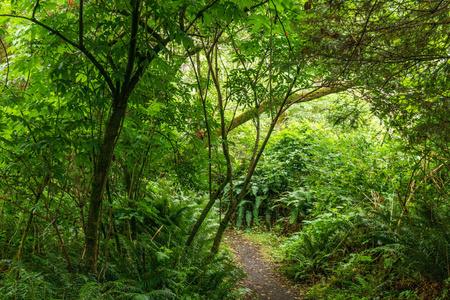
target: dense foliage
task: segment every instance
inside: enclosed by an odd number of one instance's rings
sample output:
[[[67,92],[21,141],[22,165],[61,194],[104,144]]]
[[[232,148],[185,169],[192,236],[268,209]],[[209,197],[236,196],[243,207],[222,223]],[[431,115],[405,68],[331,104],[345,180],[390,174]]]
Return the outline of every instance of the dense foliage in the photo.
[[[367,297],[446,298],[449,274],[448,243],[449,118],[449,1],[334,1],[248,0],[230,1],[80,0],[17,0],[0,2],[0,293],[6,299],[230,299],[242,294],[236,286],[242,275],[219,245],[230,222],[240,228],[262,227],[289,236],[281,248],[287,264],[285,272],[297,280],[314,285],[309,297],[336,299],[338,290],[348,291],[343,299]]]
[[[404,138],[395,133],[386,132],[376,119],[365,126],[351,129],[344,123],[335,125],[325,108],[331,105],[329,100],[319,104],[304,106],[301,111],[302,115],[293,114],[282,128],[273,137],[273,146],[269,147],[259,173],[255,174],[253,186],[262,187],[262,191],[256,197],[250,192],[237,216],[237,227],[246,221],[248,226],[258,226],[263,219],[278,234],[283,233],[289,236],[279,247],[279,255],[285,263],[284,272],[297,280],[313,287],[307,295],[307,299],[372,299],[378,297],[385,299],[444,299],[448,289],[449,265],[447,258],[450,240],[446,230],[450,218],[448,207],[448,172],[442,163],[429,156],[408,150]],[[280,155],[277,147],[281,140],[288,148],[293,145],[289,156]],[[283,175],[295,168],[297,173],[284,176],[291,181],[283,181],[277,166],[283,166],[286,160],[290,164],[281,169]],[[256,205],[259,209],[259,216],[247,217]]]

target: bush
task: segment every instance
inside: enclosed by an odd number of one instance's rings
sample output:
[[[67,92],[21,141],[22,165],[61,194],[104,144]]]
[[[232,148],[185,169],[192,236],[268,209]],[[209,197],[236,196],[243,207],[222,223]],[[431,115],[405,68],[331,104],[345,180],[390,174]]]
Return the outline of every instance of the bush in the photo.
[[[285,269],[288,274],[298,279],[308,280],[320,278],[327,275],[336,267],[338,258],[343,256],[347,249],[348,244],[351,243],[350,234],[355,234],[355,227],[351,220],[348,216],[335,216],[330,213],[324,213],[322,217],[311,221],[303,221],[306,225],[301,232],[295,234],[284,244],[283,249],[286,259],[290,263]]]

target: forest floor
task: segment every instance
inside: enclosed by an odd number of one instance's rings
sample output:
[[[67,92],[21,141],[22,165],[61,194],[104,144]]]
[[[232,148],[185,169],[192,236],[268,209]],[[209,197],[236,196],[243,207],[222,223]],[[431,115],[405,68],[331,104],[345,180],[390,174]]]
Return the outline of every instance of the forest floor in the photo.
[[[254,300],[252,299],[264,300],[268,299],[273,300],[286,300],[303,299],[293,285],[285,278],[276,272],[276,268],[275,264],[266,259],[263,254],[261,245],[255,243],[246,238],[242,234],[238,234],[234,231],[230,231],[226,233],[225,242],[230,246],[235,258],[238,262],[237,265],[243,269],[247,276],[242,283],[242,286],[253,291],[253,293],[248,293],[245,298],[247,300]]]

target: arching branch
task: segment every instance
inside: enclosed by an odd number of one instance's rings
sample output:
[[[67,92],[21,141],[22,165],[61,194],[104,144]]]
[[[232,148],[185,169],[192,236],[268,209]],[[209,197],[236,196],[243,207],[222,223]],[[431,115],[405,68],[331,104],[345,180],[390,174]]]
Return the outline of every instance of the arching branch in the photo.
[[[304,102],[308,102],[322,97],[331,94],[340,92],[348,89],[354,86],[355,82],[344,82],[346,83],[336,84],[331,86],[323,87],[314,90],[305,94],[299,95],[297,94],[290,96],[286,102],[285,109],[286,109],[295,104]],[[269,101],[263,101],[258,108],[254,108],[239,115],[234,118],[228,128],[228,132],[245,123],[251,119],[255,116],[264,113],[273,103]]]

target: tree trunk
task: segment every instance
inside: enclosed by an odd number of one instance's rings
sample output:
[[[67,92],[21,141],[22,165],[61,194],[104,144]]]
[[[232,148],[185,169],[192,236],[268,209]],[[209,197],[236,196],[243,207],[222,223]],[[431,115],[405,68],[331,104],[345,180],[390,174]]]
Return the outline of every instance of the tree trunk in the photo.
[[[227,132],[225,122],[224,108],[221,90],[218,78],[219,71],[217,61],[217,44],[213,45],[210,51],[210,53],[214,47],[216,49],[215,56],[215,61],[216,67],[214,70],[210,57],[207,52],[206,56],[210,73],[217,91],[221,122],[221,127],[222,145],[223,153],[227,163],[227,173],[226,178],[221,184],[214,194],[213,196],[210,189],[210,199],[199,218],[196,222],[190,234],[186,243],[186,246],[190,246],[199,230],[207,215],[216,201],[219,196],[229,181],[231,185],[232,175],[232,170],[231,161],[229,153],[227,137]],[[209,139],[211,133],[208,126],[208,137]],[[211,172],[209,175],[210,185],[211,189]],[[210,149],[211,142],[208,139],[209,148]],[[205,120],[207,123],[207,117],[205,112]],[[231,196],[231,200],[233,191],[231,188]],[[197,60],[199,60],[198,56],[197,54]],[[211,160],[211,157],[208,158]]]
[[[297,94],[293,95],[289,97],[284,105],[285,109],[295,104],[299,103],[308,102],[313,100],[318,99],[327,95],[340,92],[349,89],[356,84],[353,82],[343,82],[345,83],[336,84],[329,86],[319,88],[301,95]],[[232,131],[237,127],[245,123],[250,120],[256,115],[260,115],[270,108],[273,104],[269,101],[265,101],[260,103],[259,107],[251,109],[235,117],[232,121],[229,126],[228,132]]]
[[[106,129],[105,134],[94,171],[93,181],[88,216],[88,220],[86,232],[86,266],[90,268],[91,272],[97,273],[98,246],[97,242],[100,213],[104,192],[106,186],[109,169],[114,151],[126,113],[127,103],[130,95],[140,78],[145,67],[140,66],[133,77],[132,75],[136,58],[137,32],[138,28],[140,0],[132,0],[131,2],[133,9],[131,27],[131,37],[127,65],[125,73],[124,83],[113,92],[114,97],[112,105],[112,114]]]
[[[89,207],[86,234],[86,266],[90,268],[91,272],[96,273],[97,271],[97,246],[100,212],[108,174],[115,147],[126,112],[127,98],[121,100],[118,95],[114,100],[113,111],[109,122],[106,129],[105,134],[98,157],[97,163],[94,169],[93,181]]]
[[[35,201],[34,201],[32,209],[30,210],[30,214],[27,223],[23,232],[19,249],[16,255],[16,259],[21,262],[23,255],[23,251],[27,236],[33,219],[35,207],[39,201],[45,188],[47,184],[50,179],[50,175],[48,173],[43,179],[41,185],[41,186],[38,190],[35,196]]]
[[[223,181],[219,188],[216,190],[215,194],[211,197],[209,201],[203,210],[202,213],[195,223],[186,243],[186,246],[190,247],[192,243],[202,224],[206,218],[206,217],[220,194],[223,190],[226,185],[229,181],[231,177],[231,175],[229,179],[228,176],[225,181]]]
[[[127,199],[128,207],[135,210],[136,209],[135,198],[133,195],[133,193],[134,169],[131,175],[129,171],[125,161],[122,168],[124,176],[125,184]],[[130,220],[129,219],[130,225],[130,234],[131,240],[136,240],[137,234],[137,221],[135,216],[132,216]]]
[[[211,248],[209,258],[214,257],[218,252],[221,241],[224,233],[232,216],[236,209],[243,199],[247,192],[248,187],[257,165],[268,142],[274,129],[277,122],[281,114],[284,112],[285,106],[289,104],[288,100],[292,89],[295,84],[297,78],[296,76],[278,109],[277,113],[272,121],[262,144],[259,150],[257,150],[257,144],[255,146],[256,156],[252,157],[252,159],[250,163],[248,172],[241,191],[234,202],[229,204],[230,206],[224,218],[220,223],[219,228],[215,236],[213,244]],[[297,69],[297,76],[300,70],[301,69]],[[254,109],[258,109],[257,107]]]

